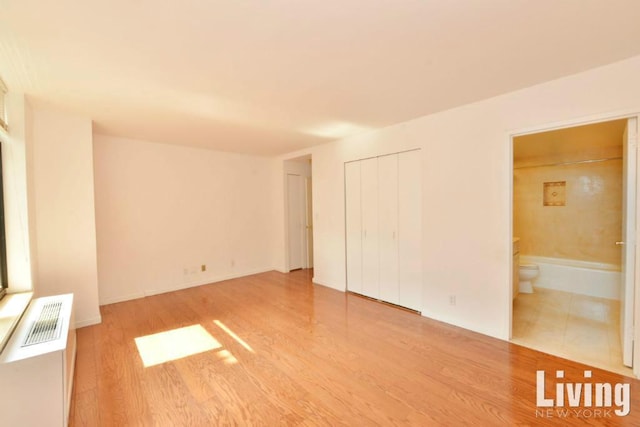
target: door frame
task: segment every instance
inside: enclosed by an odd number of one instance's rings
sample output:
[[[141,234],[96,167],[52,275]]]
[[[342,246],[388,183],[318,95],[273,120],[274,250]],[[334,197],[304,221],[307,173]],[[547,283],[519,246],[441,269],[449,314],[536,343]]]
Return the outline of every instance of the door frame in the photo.
[[[306,268],[313,268],[314,262],[313,237],[313,182],[312,175],[304,178],[305,194],[305,224]]]
[[[596,115],[582,118],[565,120],[511,130],[507,131],[506,152],[508,159],[508,171],[506,179],[508,187],[508,215],[509,221],[508,232],[504,243],[509,255],[509,276],[507,280],[509,287],[504,305],[507,319],[507,340],[511,342],[513,330],[513,258],[512,254],[513,244],[513,204],[514,142],[514,138],[526,135],[551,131],[568,128],[636,117],[640,127],[640,112],[635,110],[609,114]],[[640,251],[636,250],[634,281],[634,318],[636,322],[640,322]],[[633,373],[635,377],[640,378],[640,327],[633,327]],[[640,193],[640,161],[636,180],[637,188]],[[636,224],[640,226],[640,209],[636,209]],[[636,244],[640,241],[637,237],[640,235],[638,227],[636,231]],[[635,156],[640,157],[640,146]]]
[[[290,205],[292,190],[290,183],[290,177],[297,177],[296,182],[299,187],[298,189],[300,202],[298,208],[300,210],[299,215],[304,217],[306,214],[306,199],[304,186],[305,178],[302,174],[287,172],[285,173],[286,187],[286,203],[287,221],[286,225],[287,235],[287,271],[292,271],[291,258],[292,253],[291,242],[292,237],[290,232],[291,228],[291,223],[293,219],[290,214]],[[307,243],[306,230],[299,230],[301,240],[300,245],[302,253],[300,254],[301,262],[301,267],[296,267],[292,269],[302,269],[306,268],[307,260]],[[302,218],[303,224],[306,220],[306,218]]]
[[[623,364],[627,366],[633,366],[633,344],[636,340],[633,335],[634,326],[636,317],[633,311],[635,307],[636,282],[635,278],[637,254],[637,196],[638,186],[637,182],[638,172],[638,117],[632,117],[627,120],[625,128],[623,143],[623,208],[622,217],[625,228],[621,237],[622,263],[622,283],[632,282],[635,286],[621,288],[620,331],[622,343]],[[629,183],[627,178],[629,169],[636,174],[636,183]],[[634,206],[631,220],[627,214],[630,205]],[[630,145],[635,146],[635,151],[629,155]],[[628,230],[628,224],[633,224],[633,230]],[[627,339],[631,339],[631,346],[627,345]],[[634,128],[630,129],[629,124],[633,124]],[[629,264],[633,265],[630,272]],[[632,304],[629,311],[625,310]]]
[[[313,201],[313,192],[307,195],[306,180],[309,179],[313,182],[313,167],[311,154],[306,154],[297,157],[287,158],[282,160],[282,204],[283,214],[281,247],[283,247],[283,257],[278,271],[286,273],[291,271],[290,261],[289,228],[289,221],[290,221],[288,208],[289,200],[288,175],[299,175],[302,179],[302,201],[304,205],[302,215],[306,215],[308,207],[305,199],[310,196]],[[308,251],[314,249],[309,247],[308,239],[306,230],[303,230],[303,268],[309,268],[308,261]],[[308,162],[308,173],[305,168],[298,165]],[[315,234],[315,230],[311,229],[311,233]],[[302,221],[306,223],[306,216]],[[313,215],[312,211],[309,215]]]

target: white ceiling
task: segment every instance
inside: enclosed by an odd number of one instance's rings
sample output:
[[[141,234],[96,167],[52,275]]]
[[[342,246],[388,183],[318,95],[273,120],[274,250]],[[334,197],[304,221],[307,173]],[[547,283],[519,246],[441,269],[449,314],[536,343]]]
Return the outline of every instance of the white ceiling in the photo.
[[[33,104],[50,106],[92,117],[97,133],[265,155],[287,152],[367,130],[379,128],[640,54],[640,0],[383,0],[179,0],[0,0],[0,73],[11,90],[26,92]]]

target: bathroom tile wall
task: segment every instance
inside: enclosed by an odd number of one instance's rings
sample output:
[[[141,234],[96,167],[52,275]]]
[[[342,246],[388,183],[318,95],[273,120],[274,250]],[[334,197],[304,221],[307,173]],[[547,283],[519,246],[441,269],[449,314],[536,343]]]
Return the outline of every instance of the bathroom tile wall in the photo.
[[[621,240],[622,176],[622,159],[556,166],[523,167],[514,169],[514,236],[520,237],[520,254],[607,263],[619,265],[621,261],[621,250],[614,242]],[[544,183],[566,181],[566,204],[562,206],[543,206]]]

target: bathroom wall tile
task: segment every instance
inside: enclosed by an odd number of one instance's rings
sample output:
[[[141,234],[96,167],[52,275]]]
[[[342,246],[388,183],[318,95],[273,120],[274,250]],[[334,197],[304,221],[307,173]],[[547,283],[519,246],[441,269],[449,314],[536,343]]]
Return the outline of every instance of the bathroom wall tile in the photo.
[[[622,177],[622,159],[601,162],[556,166],[531,167],[514,170],[514,235],[520,238],[520,248],[521,254],[609,263],[619,265],[621,258],[620,248],[614,244],[621,239]],[[566,182],[566,206],[544,206],[543,197],[543,183],[548,182]]]

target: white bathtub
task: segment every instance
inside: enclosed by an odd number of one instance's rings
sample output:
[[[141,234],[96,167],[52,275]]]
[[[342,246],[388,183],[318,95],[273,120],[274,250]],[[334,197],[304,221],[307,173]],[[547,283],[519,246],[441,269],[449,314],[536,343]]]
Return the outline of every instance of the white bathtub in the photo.
[[[537,256],[520,255],[520,263],[530,263],[539,265],[540,274],[533,283],[534,287],[545,288],[616,300],[620,299],[621,270],[619,266],[611,264],[556,258],[541,257]]]

